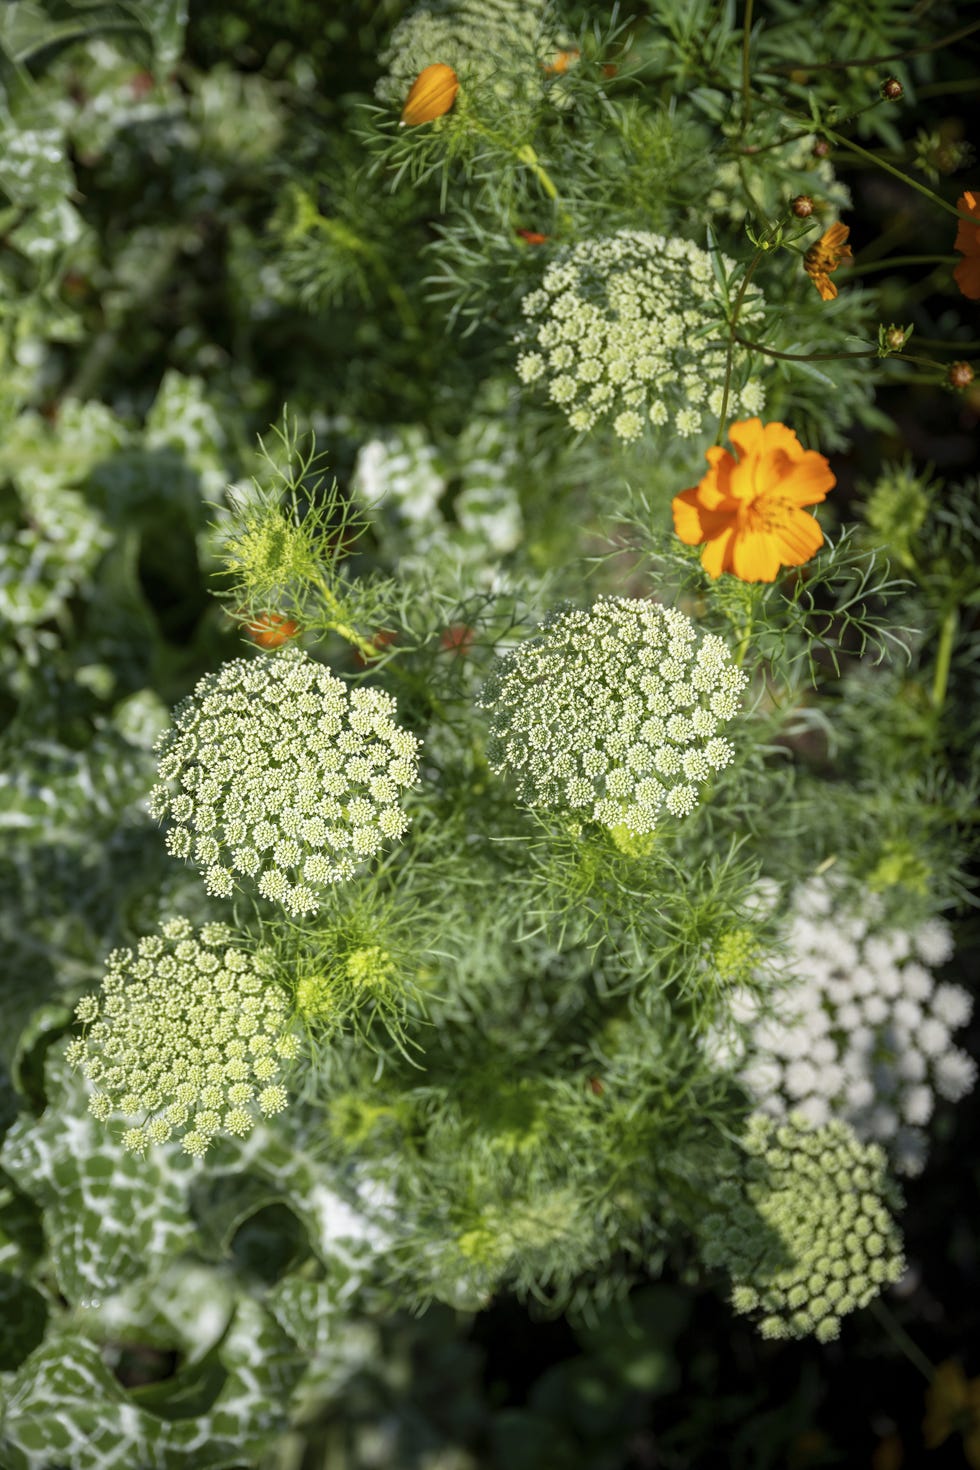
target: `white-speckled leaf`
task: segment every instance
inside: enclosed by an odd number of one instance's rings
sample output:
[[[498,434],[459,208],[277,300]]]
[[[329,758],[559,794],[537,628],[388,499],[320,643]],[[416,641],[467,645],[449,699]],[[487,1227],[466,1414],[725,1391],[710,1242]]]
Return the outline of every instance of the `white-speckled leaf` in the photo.
[[[288,1398],[301,1369],[294,1348],[273,1319],[251,1300],[243,1297],[221,1348],[220,1359],[227,1376],[208,1411],[192,1418],[168,1419],[141,1406],[114,1377],[95,1342],[71,1329],[51,1334],[8,1383],[6,1409],[0,1434],[0,1464],[19,1470],[50,1470],[53,1465],[73,1470],[215,1470],[240,1465],[261,1453],[271,1438],[286,1428]]]
[[[87,1094],[83,1078],[67,1069],[59,1050],[53,1049],[47,1066],[48,1105],[40,1118],[22,1116],[9,1132],[0,1151],[0,1164],[21,1191],[43,1208],[51,1262],[61,1291],[73,1303],[101,1298],[169,1258],[195,1249],[199,1236],[187,1212],[186,1195],[196,1165],[176,1148],[158,1149],[142,1158],[125,1152],[109,1127],[96,1121],[87,1111]]]

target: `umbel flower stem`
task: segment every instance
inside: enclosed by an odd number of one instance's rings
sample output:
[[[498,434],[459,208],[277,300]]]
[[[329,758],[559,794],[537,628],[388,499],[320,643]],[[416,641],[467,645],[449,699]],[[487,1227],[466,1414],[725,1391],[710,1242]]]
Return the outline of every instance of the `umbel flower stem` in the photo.
[[[931,694],[931,700],[933,707],[937,712],[941,710],[945,702],[950,671],[952,652],[959,621],[958,609],[955,603],[947,609],[941,624],[936,664]]]
[[[928,1358],[896,1319],[890,1309],[878,1298],[870,1303],[870,1309],[884,1330],[907,1359],[931,1382],[935,1374],[934,1367]]]
[[[327,618],[324,625],[326,630],[333,631],[358,650],[368,662],[377,657],[378,649],[374,643],[360,634],[343,619],[343,609],[339,600],[322,575],[316,579],[316,586],[322,597],[327,611],[337,616]]]

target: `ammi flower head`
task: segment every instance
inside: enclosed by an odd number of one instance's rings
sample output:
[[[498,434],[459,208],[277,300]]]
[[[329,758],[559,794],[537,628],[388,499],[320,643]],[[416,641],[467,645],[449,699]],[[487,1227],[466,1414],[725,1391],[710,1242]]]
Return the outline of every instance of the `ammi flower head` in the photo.
[[[747,582],[774,581],[782,566],[799,566],[815,554],[824,540],[818,521],[802,507],[822,501],[837,481],[825,456],[803,448],[794,432],[778,421],[765,425],[756,417],[732,425],[728,434],[738,457],[718,445],[705,452],[710,468],[698,485],[684,491],[672,501],[674,528],[680,539],[688,545],[705,544],[700,562],[712,579],[727,571]]]

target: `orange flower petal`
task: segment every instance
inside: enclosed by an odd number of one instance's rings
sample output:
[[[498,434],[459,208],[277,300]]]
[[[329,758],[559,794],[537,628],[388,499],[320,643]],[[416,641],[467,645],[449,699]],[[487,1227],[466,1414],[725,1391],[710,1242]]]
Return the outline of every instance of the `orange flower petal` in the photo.
[[[739,579],[747,582],[774,581],[780,569],[779,551],[775,538],[768,531],[761,530],[736,536],[733,544],[731,569]]]
[[[815,517],[799,510],[789,509],[785,520],[773,532],[778,545],[781,562],[786,566],[797,566],[809,560],[823,546],[824,534]]]
[[[705,538],[701,514],[698,487],[692,487],[672,499],[673,522],[675,533],[684,544],[691,545],[700,544]]]
[[[795,506],[803,506],[817,503],[823,500],[836,483],[836,478],[826,458],[813,451],[804,451],[800,457],[794,460],[784,460],[779,478],[779,493],[781,498]]]
[[[980,255],[971,255],[964,258],[953,270],[953,277],[962,293],[971,300],[980,300]]]
[[[701,558],[702,567],[712,579],[717,579],[724,570],[731,570],[731,549],[735,536],[735,525],[731,525],[706,543]]]
[[[453,105],[459,89],[459,81],[452,68],[442,63],[434,63],[421,71],[408,93],[401,116],[401,125],[419,125],[433,120],[447,113]]]
[[[731,425],[728,434],[729,439],[738,451],[739,457],[743,459],[750,455],[757,446],[757,441],[765,432],[760,418],[752,418]]]

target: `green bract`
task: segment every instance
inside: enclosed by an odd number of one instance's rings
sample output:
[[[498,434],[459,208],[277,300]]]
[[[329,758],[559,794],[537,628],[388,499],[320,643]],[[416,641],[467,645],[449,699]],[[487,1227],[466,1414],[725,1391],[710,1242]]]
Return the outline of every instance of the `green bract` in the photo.
[[[521,339],[525,347],[516,364],[523,383],[546,382],[550,398],[562,408],[573,430],[587,431],[601,419],[611,419],[615,434],[625,441],[639,438],[648,425],[671,429],[683,438],[699,434],[721,410],[726,372],[724,305],[710,254],[687,239],[623,230],[612,237],[586,240],[560,252],[544,274],[540,288],[526,295],[521,306],[530,324]],[[729,411],[756,415],[763,409],[766,397],[759,382],[749,378],[746,353],[735,351]],[[747,325],[763,314],[761,293],[750,287],[742,302],[740,320]],[[718,261],[727,275],[734,271],[734,262],[719,254]]]
[[[896,1204],[897,1193],[887,1180],[885,1154],[875,1145],[862,1145],[848,1126],[837,1121],[815,1129],[796,1113],[780,1125],[757,1113],[750,1120],[744,1140],[746,1159],[743,1179],[722,1185],[715,1195],[722,1208],[702,1222],[704,1262],[727,1269],[733,1278],[732,1304],[737,1311],[758,1314],[761,1335],[771,1338],[799,1338],[811,1333],[824,1343],[838,1336],[841,1318],[869,1303],[885,1284],[897,1281],[905,1269],[899,1237],[887,1206]]]
[[[282,1062],[297,1055],[298,1041],[286,1032],[287,1003],[271,982],[271,958],[263,952],[249,954],[230,945],[231,931],[220,925],[207,925],[196,937],[188,920],[174,919],[164,924],[160,935],[141,939],[137,951],[120,949],[109,955],[100,997],[86,996],[77,1004],[77,1018],[89,1028],[68,1047],[68,1061],[81,1067],[96,1088],[89,1109],[102,1122],[115,1110],[141,1120],[123,1135],[123,1145],[135,1152],[181,1135],[184,1151],[202,1156],[217,1133],[249,1134],[259,1117],[274,1115],[287,1105],[287,1092],[278,1080]]]
[[[399,804],[402,792],[417,780],[419,740],[394,724],[395,700],[377,689],[345,685],[299,649],[291,648],[269,658],[233,660],[199,682],[193,695],[177,708],[174,727],[158,741],[160,782],[151,792],[150,810],[157,819],[170,818],[167,849],[201,867],[209,894],[229,897],[239,876],[253,880],[261,897],[280,903],[293,916],[316,912],[327,886],[353,876],[360,862],[378,853],[386,842],[401,837],[410,822]]]
[[[569,810],[611,829],[624,826],[632,833],[650,833],[664,811],[682,817],[697,805],[701,786],[732,759],[732,745],[716,732],[736,714],[746,679],[721,639],[709,634],[699,642],[693,623],[681,612],[640,600],[605,598],[588,611],[564,611],[545,621],[538,635],[504,656],[492,671],[480,695],[480,706],[490,712],[487,758],[495,773],[508,772],[517,799],[527,804]]]

